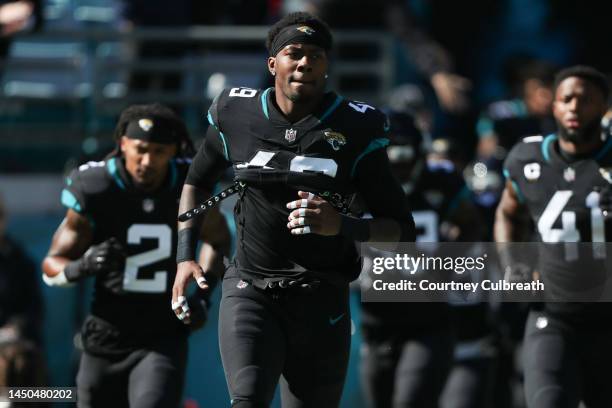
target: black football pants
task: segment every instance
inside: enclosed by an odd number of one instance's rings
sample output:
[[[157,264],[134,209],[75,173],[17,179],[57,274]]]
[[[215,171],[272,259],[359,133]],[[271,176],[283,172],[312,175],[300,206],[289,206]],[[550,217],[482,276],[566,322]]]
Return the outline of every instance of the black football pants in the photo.
[[[581,400],[587,408],[597,408],[612,407],[612,331],[609,320],[600,322],[598,327],[579,326],[545,312],[531,311],[526,326],[524,345],[525,386],[527,406],[531,408],[576,408]]]
[[[348,285],[342,288],[323,283],[318,288],[309,290],[293,289],[260,289],[228,273],[224,279],[219,322],[219,340],[222,359],[232,405],[238,407],[269,407],[280,377],[282,406],[286,408],[311,407],[322,408],[339,406],[349,358],[351,322],[350,318]]]
[[[134,351],[123,357],[102,357],[83,352],[77,376],[77,407],[82,408],[107,408],[111,407],[150,408],[170,408],[179,407],[182,396],[187,358],[188,347],[187,340],[184,336],[177,336],[177,338],[167,341],[155,348],[138,350]]]

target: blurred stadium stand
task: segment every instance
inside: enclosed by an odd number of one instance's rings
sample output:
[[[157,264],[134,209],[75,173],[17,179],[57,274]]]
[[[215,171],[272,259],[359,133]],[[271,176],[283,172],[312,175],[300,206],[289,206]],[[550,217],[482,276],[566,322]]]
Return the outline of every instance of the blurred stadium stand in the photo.
[[[97,149],[111,134],[117,114],[128,104],[152,100],[181,107],[192,135],[201,135],[206,125],[200,118],[211,99],[225,86],[262,87],[266,80],[266,52],[263,46],[268,27],[252,26],[196,26],[188,28],[155,28],[120,30],[117,21],[118,5],[113,0],[90,0],[84,1],[50,0],[46,8],[45,28],[37,34],[19,37],[13,43],[10,56],[4,63],[4,76],[0,85],[0,172],[62,172],[68,158]],[[336,54],[329,82],[330,87],[353,99],[379,103],[386,98],[395,82],[393,41],[381,32],[357,32],[337,32],[337,49],[366,49],[365,53],[348,52]],[[175,91],[133,92],[128,90],[129,73],[134,70],[156,73],[179,73],[182,79],[182,88]],[[143,41],[188,47],[188,53],[180,59],[161,58],[138,60],[134,58],[135,45]]]

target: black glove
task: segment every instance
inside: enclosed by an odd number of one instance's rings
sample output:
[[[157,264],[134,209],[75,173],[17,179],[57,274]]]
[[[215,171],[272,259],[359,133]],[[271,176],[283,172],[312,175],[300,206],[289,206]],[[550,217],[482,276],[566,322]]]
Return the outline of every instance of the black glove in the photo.
[[[113,237],[99,244],[91,246],[82,257],[74,261],[69,262],[63,270],[67,280],[73,282],[85,277],[124,269],[126,255],[120,243]]]

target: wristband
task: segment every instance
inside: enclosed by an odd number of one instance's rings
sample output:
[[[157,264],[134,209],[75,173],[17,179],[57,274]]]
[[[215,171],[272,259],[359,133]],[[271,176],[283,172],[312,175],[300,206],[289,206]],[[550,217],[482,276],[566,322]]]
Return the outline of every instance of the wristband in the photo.
[[[370,234],[370,228],[368,220],[362,219],[357,218],[346,215],[341,215],[340,235],[355,241],[361,242],[365,242],[369,240]]]
[[[176,262],[177,264],[186,261],[191,261],[195,260],[195,256],[197,243],[197,233],[195,228],[186,228],[178,231]]]

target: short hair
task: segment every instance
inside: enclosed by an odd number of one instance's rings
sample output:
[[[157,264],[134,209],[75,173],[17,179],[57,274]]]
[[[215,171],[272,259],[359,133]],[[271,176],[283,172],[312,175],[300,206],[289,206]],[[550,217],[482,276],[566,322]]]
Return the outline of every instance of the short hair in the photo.
[[[603,95],[605,100],[607,101],[609,97],[610,89],[609,83],[607,77],[602,73],[593,67],[584,65],[576,65],[563,69],[555,75],[554,90],[556,91],[561,82],[570,77],[577,77],[589,81],[598,88],[599,88]]]
[[[322,20],[318,17],[306,12],[293,12],[285,16],[273,25],[269,29],[266,41],[266,47],[270,53],[271,51],[272,45],[276,36],[286,27],[293,25],[300,24],[308,25],[323,35],[330,45],[332,44],[332,35],[329,26]]]
[[[117,144],[115,151],[111,154],[115,155],[119,153],[119,142],[122,136],[126,134],[128,124],[134,120],[144,117],[158,118],[168,122],[175,132],[177,148],[177,156],[186,157],[194,156],[195,150],[184,121],[170,108],[164,105],[157,103],[152,104],[132,105],[122,111],[119,118],[113,134],[113,138]]]

